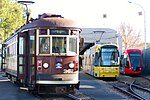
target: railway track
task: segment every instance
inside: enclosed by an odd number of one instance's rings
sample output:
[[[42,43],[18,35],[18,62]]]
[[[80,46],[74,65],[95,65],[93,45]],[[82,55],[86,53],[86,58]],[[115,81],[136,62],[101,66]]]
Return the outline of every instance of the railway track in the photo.
[[[77,91],[77,92],[73,94],[67,93],[67,94],[53,95],[48,94],[40,95],[34,95],[35,97],[41,100],[93,100],[91,98]]]
[[[133,81],[130,83],[129,83],[125,81],[118,80],[117,83],[113,84],[113,87],[126,94],[129,96],[131,96],[133,98],[140,100],[149,100],[150,90],[149,88],[145,88],[141,86],[135,84],[134,85],[135,81]]]
[[[79,94],[66,94],[67,97],[69,97],[74,100],[93,100],[91,98],[82,94],[78,93]]]
[[[135,82],[134,80],[131,85],[131,83],[128,83],[124,81],[119,80],[118,82],[120,82],[128,85],[128,86],[132,85],[132,87],[135,87],[144,91],[146,91],[150,93],[150,89],[149,88],[145,88],[139,85],[134,84]]]
[[[136,77],[132,76],[130,80],[131,83],[134,79],[135,81],[134,85],[135,84],[136,84],[146,88],[150,88],[150,76],[145,77],[147,76],[134,76]],[[127,81],[129,80],[128,78]]]
[[[144,76],[139,76],[141,77],[149,81],[150,81],[150,75],[149,77],[147,76],[148,77]]]

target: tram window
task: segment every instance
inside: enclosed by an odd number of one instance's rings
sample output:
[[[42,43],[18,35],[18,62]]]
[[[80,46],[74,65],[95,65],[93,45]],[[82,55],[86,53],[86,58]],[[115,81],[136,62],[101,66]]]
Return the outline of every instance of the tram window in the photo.
[[[47,35],[47,29],[40,29],[39,32],[40,35]]]
[[[9,51],[10,51],[8,46],[6,49],[6,56],[9,57]]]
[[[75,38],[70,38],[69,41],[69,53],[72,52],[73,53],[77,53],[77,39]]]
[[[24,73],[24,69],[23,66],[19,66],[19,74],[23,74]]]
[[[52,53],[66,53],[66,37],[53,37],[52,40]]]
[[[50,38],[48,37],[40,37],[39,40],[40,40],[39,45],[39,50],[40,48],[39,53],[42,54],[49,54],[50,52],[50,45],[49,47],[50,43]]]
[[[75,35],[78,36],[79,35],[79,31],[75,30],[71,30],[71,35]]]
[[[30,54],[34,54],[35,52],[35,43],[34,45],[35,41],[35,36],[30,36]]]
[[[118,52],[116,48],[112,48],[106,47],[108,48],[104,47],[101,49],[101,55],[102,59],[101,57],[102,63],[102,65],[117,65],[118,63],[118,55],[119,57]]]
[[[34,66],[30,67],[31,72],[30,70],[31,74],[31,75],[35,75],[35,67]]]
[[[24,64],[24,60],[23,57],[19,57],[19,64]]]
[[[19,37],[19,54],[24,54],[24,48],[25,50],[24,43],[24,38],[23,37]]]
[[[95,59],[94,64],[95,66],[99,66],[99,60],[100,58],[98,53],[96,51],[95,55]]]
[[[50,32],[51,35],[68,35],[69,34],[68,30],[56,29],[51,29]]]
[[[31,57],[31,59],[30,63],[33,64],[35,63],[35,58],[33,57]]]

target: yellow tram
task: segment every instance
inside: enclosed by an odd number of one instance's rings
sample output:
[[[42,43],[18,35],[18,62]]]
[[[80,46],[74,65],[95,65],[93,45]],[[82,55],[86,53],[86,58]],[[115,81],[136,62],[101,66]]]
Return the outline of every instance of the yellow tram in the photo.
[[[115,44],[95,44],[94,46],[90,48],[86,51],[85,51],[83,60],[82,65],[83,63],[83,68],[86,73],[91,75],[95,77],[111,77],[115,78],[119,77],[120,70],[119,65],[119,55],[118,46]]]

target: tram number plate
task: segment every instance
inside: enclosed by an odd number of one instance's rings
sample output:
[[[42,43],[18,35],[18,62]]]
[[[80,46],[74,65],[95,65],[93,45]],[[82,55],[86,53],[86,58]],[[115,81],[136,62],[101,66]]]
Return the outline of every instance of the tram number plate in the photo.
[[[62,73],[73,73],[73,69],[64,69],[64,72]]]

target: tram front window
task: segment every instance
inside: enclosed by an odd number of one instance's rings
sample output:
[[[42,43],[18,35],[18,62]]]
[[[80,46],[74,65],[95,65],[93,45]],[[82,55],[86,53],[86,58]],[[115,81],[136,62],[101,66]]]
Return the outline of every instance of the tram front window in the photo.
[[[140,67],[140,57],[141,53],[137,52],[132,52],[130,53],[129,53],[131,65],[133,68],[134,69],[136,69],[136,67]]]
[[[66,53],[66,37],[53,37],[52,40],[52,53]]]
[[[75,38],[70,38],[69,41],[69,53],[72,54],[76,54],[77,52],[77,39]]]
[[[118,55],[119,57],[117,48],[107,48],[105,47],[101,49],[101,65],[103,66],[107,66],[118,65]]]
[[[40,48],[39,53],[42,54],[49,54],[50,52],[50,45],[49,47],[50,43],[50,38],[48,37],[40,37],[39,40],[40,40],[39,45],[39,50]]]

